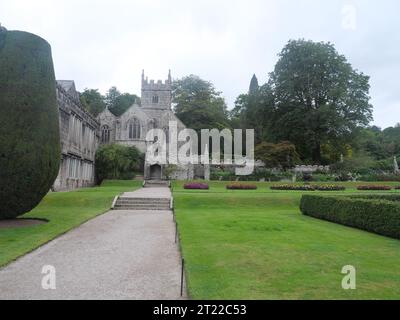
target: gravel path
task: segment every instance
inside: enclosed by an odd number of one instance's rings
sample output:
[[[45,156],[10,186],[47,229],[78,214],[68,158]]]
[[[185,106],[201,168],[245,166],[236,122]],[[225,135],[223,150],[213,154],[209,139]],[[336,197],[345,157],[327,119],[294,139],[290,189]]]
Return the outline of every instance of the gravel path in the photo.
[[[181,258],[177,246],[174,242],[175,228],[171,211],[147,211],[113,210],[88,222],[28,254],[0,270],[0,299],[180,299],[180,292]],[[54,266],[56,277],[56,289],[42,289],[42,280],[46,275],[41,273],[44,265]],[[140,196],[156,193],[150,188],[138,190]]]

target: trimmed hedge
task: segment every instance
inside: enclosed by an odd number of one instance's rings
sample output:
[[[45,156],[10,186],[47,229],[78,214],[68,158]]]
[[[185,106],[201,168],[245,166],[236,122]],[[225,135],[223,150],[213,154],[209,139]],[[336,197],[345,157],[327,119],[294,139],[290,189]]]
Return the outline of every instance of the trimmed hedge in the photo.
[[[304,215],[306,215],[360,229],[386,236],[400,239],[400,196],[383,195],[353,196],[330,196],[308,195],[303,195],[301,200],[300,209]]]
[[[355,195],[351,195],[350,197],[354,199],[358,199],[377,200],[381,200],[396,201],[400,201],[400,194],[359,194]]]
[[[31,210],[37,205],[50,189],[58,173],[60,158],[59,117],[56,96],[56,85],[50,46],[46,41],[36,35],[25,32],[0,30],[0,173],[0,219],[14,218]]]

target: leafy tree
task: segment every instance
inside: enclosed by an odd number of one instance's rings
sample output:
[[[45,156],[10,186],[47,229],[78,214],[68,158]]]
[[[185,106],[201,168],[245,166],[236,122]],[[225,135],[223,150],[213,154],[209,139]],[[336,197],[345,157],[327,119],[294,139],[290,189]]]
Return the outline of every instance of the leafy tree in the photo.
[[[213,84],[194,75],[191,75],[173,82],[173,102],[175,105],[175,112],[179,119],[188,127],[196,130],[216,128],[221,129],[229,127],[228,113],[224,99],[218,91],[214,88]]]
[[[256,130],[256,142],[267,141],[291,141],[295,146],[302,160],[317,163],[328,162],[334,160],[351,145],[358,130],[366,126],[372,119],[372,107],[369,102],[369,77],[353,69],[344,56],[339,54],[331,43],[298,40],[289,42],[282,50],[274,70],[270,75],[268,82],[260,87],[258,91],[250,90],[248,95],[240,95],[231,114],[233,120],[241,122],[241,127],[251,127]],[[253,79],[251,87],[255,87]]]
[[[348,157],[352,157],[353,153],[353,150],[351,145],[346,143],[340,144],[332,143],[328,142],[322,145],[321,146],[321,151],[322,157],[324,160],[324,162],[331,163],[339,162],[342,158]]]
[[[121,92],[114,86],[107,91],[104,102],[105,100],[106,105],[110,110],[116,107],[117,99],[121,94]]]
[[[140,99],[137,95],[127,93],[123,93],[116,97],[115,102],[115,103],[111,108],[110,106],[110,111],[117,116],[119,116],[123,114],[127,109],[135,103],[135,102],[139,104],[140,103]]]
[[[358,131],[356,136],[353,142],[353,144],[358,152],[364,152],[370,156],[376,159],[382,159],[386,157],[386,155],[384,151],[382,135],[381,129],[377,127],[370,127],[368,128],[363,128]]]
[[[107,107],[114,115],[119,116],[123,114],[128,108],[136,102],[136,103],[140,104],[140,98],[134,94],[126,93],[122,93],[115,87],[111,87],[105,96],[98,92],[98,89],[85,89],[85,91],[80,94],[80,100],[83,106],[92,114],[96,116],[101,112]]]
[[[383,139],[385,147],[385,151],[387,152],[388,156],[399,155],[400,155],[400,124],[398,124],[394,127],[391,127],[387,128],[382,131]]]
[[[289,142],[285,141],[277,144],[263,142],[255,147],[255,158],[264,162],[265,166],[271,168],[278,168],[288,169],[294,167],[298,163],[299,159],[295,146]]]
[[[82,104],[92,115],[96,116],[105,109],[106,105],[104,101],[105,97],[98,92],[98,89],[88,89],[86,88],[83,93],[80,94],[80,100]]]
[[[50,45],[43,39],[33,34],[19,31],[10,31],[0,28],[0,179],[0,219],[14,218],[31,210],[38,204],[50,189],[58,174],[60,159],[59,117],[56,96],[56,85]]]
[[[243,94],[238,97],[235,102],[235,106],[230,113],[230,116],[232,127],[246,129],[251,128],[255,130],[255,140],[256,144],[260,143],[263,141],[269,140],[268,127],[271,106],[273,103],[273,97],[271,89],[268,85],[262,85],[258,90],[248,94]],[[252,79],[250,87],[254,86],[254,82]]]
[[[135,146],[130,147],[117,144],[109,144],[100,146],[96,153],[96,176],[98,183],[105,179],[133,179],[135,175],[135,172],[140,171],[143,164],[143,156]]]
[[[349,158],[345,158],[343,162],[338,162],[330,166],[331,170],[336,173],[344,176],[350,173],[357,174],[367,174],[371,172],[375,165],[375,162],[373,158],[366,154],[361,152],[356,154]]]
[[[318,163],[322,161],[321,146],[325,143],[343,143],[349,140],[353,131],[358,127],[366,126],[372,119],[372,107],[369,103],[369,77],[353,69],[344,56],[338,54],[333,45],[329,43],[300,40],[296,41],[289,41],[280,54],[280,58],[270,76],[269,84],[273,93],[274,102],[271,108],[270,129],[275,140],[288,140],[295,144],[297,149],[303,158],[309,158]]]

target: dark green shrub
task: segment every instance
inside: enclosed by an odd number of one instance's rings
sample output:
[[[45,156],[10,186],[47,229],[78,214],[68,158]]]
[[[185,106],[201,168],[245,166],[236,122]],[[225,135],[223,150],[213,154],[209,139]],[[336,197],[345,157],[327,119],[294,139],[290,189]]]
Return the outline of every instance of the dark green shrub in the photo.
[[[328,173],[319,174],[321,173],[317,174],[313,173],[312,176],[312,181],[315,182],[332,182],[336,180],[336,176],[335,175],[327,174]],[[302,179],[302,177],[300,177],[300,182]]]
[[[313,175],[310,173],[304,172],[302,175],[302,181],[306,182],[310,182],[313,181]]]
[[[358,180],[363,181],[372,182],[376,182],[378,181],[383,182],[400,181],[400,175],[390,174],[379,174],[373,173],[375,174],[364,175],[360,176]]]
[[[355,199],[359,199],[378,200],[399,201],[400,201],[400,194],[358,194],[356,195],[352,195],[351,198]]]
[[[55,78],[50,45],[40,37],[29,33],[18,31],[6,31],[1,28],[0,33],[0,175],[0,219],[14,218],[31,210],[37,205],[50,189],[58,173],[60,158],[59,117],[56,96]]]
[[[369,195],[367,199],[360,196],[331,196],[303,195],[301,201],[300,208],[303,214],[317,218],[372,232],[383,235],[395,238],[400,239],[400,200],[398,195],[389,201],[390,194],[385,197],[379,195],[375,196]]]
[[[96,153],[96,178],[98,183],[100,183],[105,179],[112,179],[129,180],[134,178],[135,176],[134,172],[139,171],[142,165],[143,160],[143,156],[135,146],[130,147],[116,144],[111,144],[107,145],[104,145],[99,148]]]

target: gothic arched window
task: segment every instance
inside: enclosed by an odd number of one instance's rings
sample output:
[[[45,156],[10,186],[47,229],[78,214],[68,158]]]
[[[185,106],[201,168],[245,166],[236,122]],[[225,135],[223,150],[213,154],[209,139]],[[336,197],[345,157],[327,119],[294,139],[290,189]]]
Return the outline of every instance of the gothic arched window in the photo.
[[[159,97],[156,95],[155,94],[152,98],[152,103],[157,104],[158,104],[159,100]]]
[[[128,127],[129,137],[129,139],[139,139],[140,137],[141,130],[140,123],[138,119],[134,118],[135,119],[130,120]]]
[[[104,143],[109,143],[110,139],[110,130],[108,125],[103,125],[101,129],[101,142]]]

